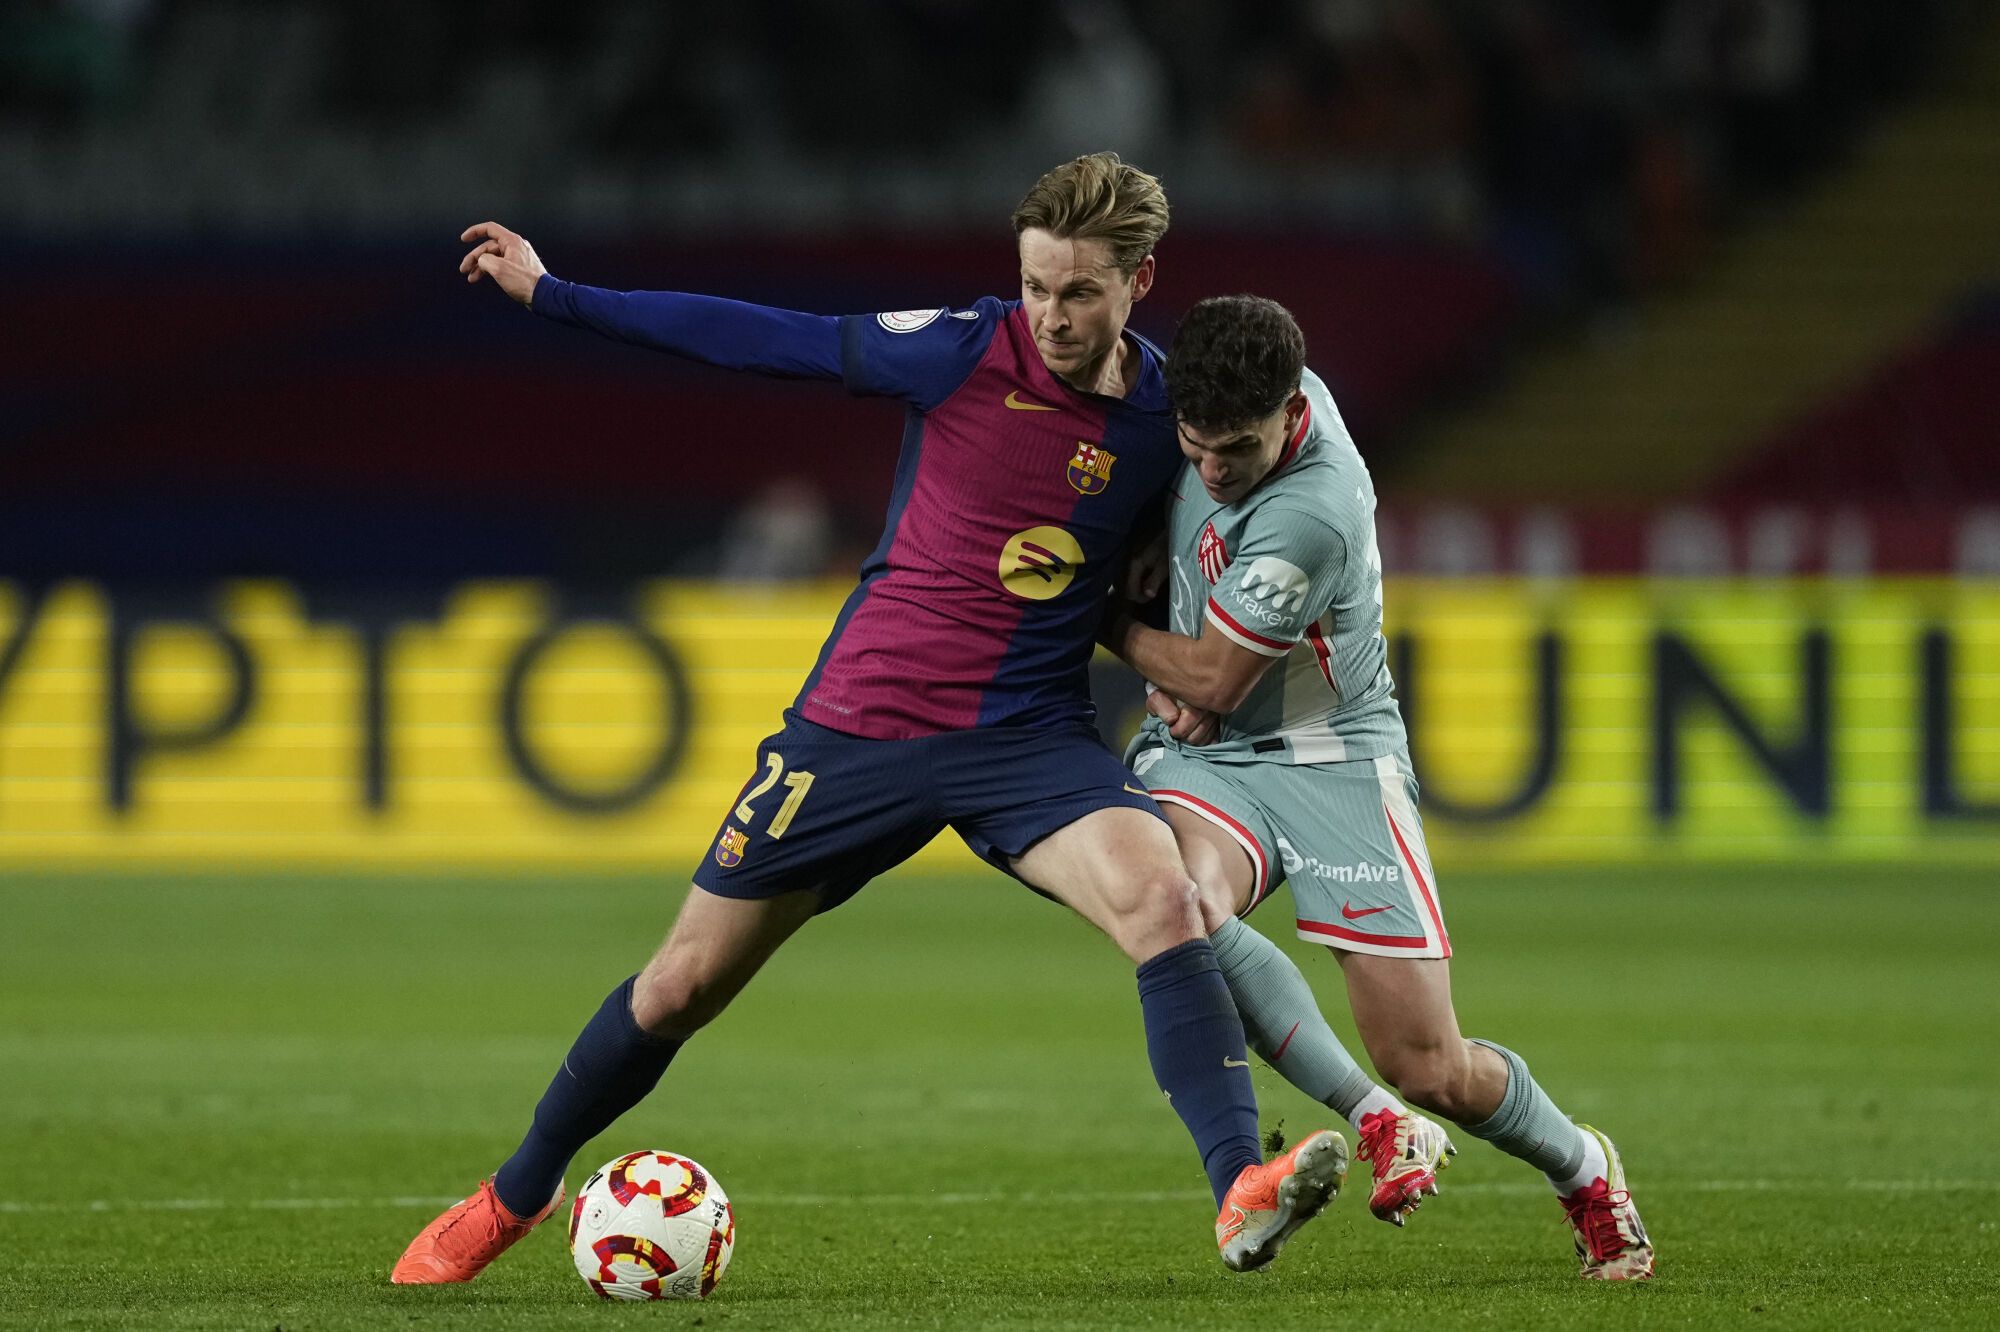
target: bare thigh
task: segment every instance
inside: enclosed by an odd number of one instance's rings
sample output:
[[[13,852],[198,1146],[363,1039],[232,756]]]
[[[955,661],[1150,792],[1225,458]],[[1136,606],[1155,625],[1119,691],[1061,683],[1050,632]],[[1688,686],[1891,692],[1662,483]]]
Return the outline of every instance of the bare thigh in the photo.
[[[1187,870],[1197,885],[1204,928],[1211,933],[1228,919],[1241,913],[1250,903],[1256,888],[1256,868],[1242,845],[1212,821],[1180,805],[1163,803],[1162,807]]]
[[[1160,819],[1136,808],[1113,807],[1096,810],[1042,839],[1013,862],[1014,871],[1028,883],[1066,904],[1108,935],[1137,964],[1185,942],[1205,937],[1192,883],[1182,863],[1173,835]]]
[[[1496,1053],[1463,1039],[1451,998],[1449,964],[1445,959],[1397,958],[1332,949],[1343,970],[1357,1031],[1380,1075],[1414,1103],[1467,1124],[1484,1120],[1498,1108],[1507,1088],[1508,1068]]]
[[[1377,1067],[1384,1065],[1383,1054],[1401,1050],[1433,1050],[1448,1047],[1461,1039],[1451,996],[1449,962],[1443,959],[1399,958],[1330,949],[1342,968],[1357,1030]]]

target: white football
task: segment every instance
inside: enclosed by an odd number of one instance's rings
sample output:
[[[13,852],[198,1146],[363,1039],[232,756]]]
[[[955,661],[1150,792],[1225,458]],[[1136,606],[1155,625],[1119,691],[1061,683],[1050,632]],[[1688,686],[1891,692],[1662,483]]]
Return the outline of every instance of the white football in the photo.
[[[584,1281],[603,1298],[626,1300],[701,1299],[713,1292],[729,1264],[735,1240],[733,1209],[714,1177],[695,1161],[669,1152],[647,1150],[625,1154],[601,1167],[581,1186],[571,1210],[569,1232],[573,1260]]]

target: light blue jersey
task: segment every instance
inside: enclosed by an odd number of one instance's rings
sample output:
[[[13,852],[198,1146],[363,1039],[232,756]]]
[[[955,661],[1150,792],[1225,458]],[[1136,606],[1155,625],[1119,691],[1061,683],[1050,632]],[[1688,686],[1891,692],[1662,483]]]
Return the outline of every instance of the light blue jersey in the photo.
[[[1151,717],[1127,757],[1158,801],[1196,811],[1241,844],[1251,860],[1254,883],[1246,913],[1284,881],[1293,887],[1299,937],[1350,951],[1400,957],[1447,958],[1452,954],[1417,807],[1418,793],[1382,638],[1382,568],[1374,527],[1375,494],[1371,479],[1323,383],[1308,371],[1301,379],[1309,410],[1273,473],[1233,506],[1212,502],[1192,465],[1181,473],[1170,502],[1171,629],[1188,637],[1221,632],[1241,647],[1276,659],[1237,709],[1223,718],[1217,743],[1182,747]]]
[[[1193,464],[1184,470],[1174,488],[1168,516],[1170,628],[1191,638],[1218,632],[1252,651],[1278,659],[1237,709],[1223,719],[1220,740],[1199,752],[1210,761],[1342,762],[1395,754],[1407,744],[1382,640],[1382,571],[1374,524],[1375,494],[1371,478],[1323,382],[1308,370],[1300,383],[1309,403],[1297,433],[1272,474],[1236,503],[1224,506],[1210,499]],[[1150,741],[1164,739],[1164,728],[1149,719]]]

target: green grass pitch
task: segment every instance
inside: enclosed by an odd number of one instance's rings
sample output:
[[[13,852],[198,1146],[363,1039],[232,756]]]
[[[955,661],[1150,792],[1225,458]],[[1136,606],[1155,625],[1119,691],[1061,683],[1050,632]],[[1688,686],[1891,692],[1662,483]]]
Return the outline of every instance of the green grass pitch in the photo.
[[[1262,1274],[1232,1277],[1216,1261],[1199,1163],[1147,1074],[1130,966],[1083,924],[996,876],[895,875],[805,931],[716,1025],[686,1049],[655,1096],[582,1153],[570,1181],[619,1151],[650,1145],[692,1154],[716,1171],[739,1211],[739,1246],[726,1282],[706,1305],[605,1306],[572,1274],[558,1225],[537,1233],[470,1287],[398,1289],[385,1273],[414,1230],[504,1157],[576,1027],[656,941],[683,889],[665,876],[508,879],[17,873],[0,877],[0,1327],[55,1327],[1289,1328],[1920,1327],[2000,1321],[1996,1033],[2000,1033],[2000,883],[1991,872],[1843,868],[1445,875],[1463,1026],[1520,1049],[1559,1103],[1617,1138],[1660,1252],[1658,1280],[1633,1289],[1581,1283],[1552,1196],[1524,1166],[1465,1136],[1441,1194],[1401,1233],[1370,1219],[1354,1187]],[[1333,1120],[1258,1066],[1263,1116],[1291,1134]],[[1351,1034],[1330,958],[1288,938],[1343,1034]],[[1283,896],[1256,923],[1288,936]]]

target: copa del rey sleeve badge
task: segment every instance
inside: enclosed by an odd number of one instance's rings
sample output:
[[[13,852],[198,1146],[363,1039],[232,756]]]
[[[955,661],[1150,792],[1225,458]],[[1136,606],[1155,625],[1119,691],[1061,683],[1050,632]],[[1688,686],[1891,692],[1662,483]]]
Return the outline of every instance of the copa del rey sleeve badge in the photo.
[[[1079,492],[1086,495],[1099,493],[1107,487],[1116,455],[1086,441],[1078,441],[1076,453],[1068,463],[1067,476],[1069,483]]]

